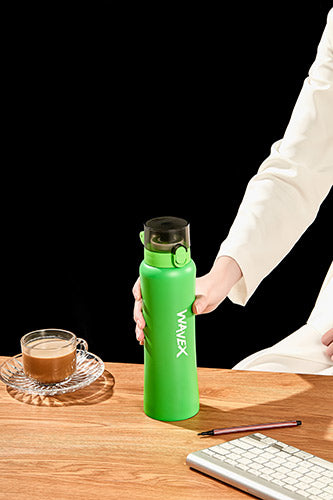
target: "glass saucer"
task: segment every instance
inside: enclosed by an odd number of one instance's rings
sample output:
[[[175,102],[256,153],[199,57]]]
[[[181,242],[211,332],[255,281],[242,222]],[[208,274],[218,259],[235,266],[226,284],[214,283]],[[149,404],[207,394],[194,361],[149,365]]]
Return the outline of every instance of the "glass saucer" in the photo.
[[[0,379],[7,385],[25,393],[37,394],[43,396],[49,396],[73,392],[89,385],[104,373],[104,363],[98,356],[83,349],[77,349],[77,365],[76,370],[70,378],[62,382],[54,384],[42,384],[26,376],[23,370],[22,355],[21,353],[5,361],[0,367]]]

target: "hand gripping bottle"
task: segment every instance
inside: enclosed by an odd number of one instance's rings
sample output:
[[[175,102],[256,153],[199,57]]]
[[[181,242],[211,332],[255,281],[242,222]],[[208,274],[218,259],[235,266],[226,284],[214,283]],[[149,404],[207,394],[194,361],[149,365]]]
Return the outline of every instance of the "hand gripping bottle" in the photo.
[[[143,313],[146,324],[144,331],[145,335],[144,350],[144,412],[149,416],[158,420],[169,421],[183,420],[193,416],[199,411],[199,398],[196,359],[195,332],[195,317],[191,310],[195,297],[195,281],[196,269],[190,254],[189,224],[183,219],[172,217],[159,217],[147,221],[144,226],[144,231],[139,234],[144,246],[144,259],[140,266],[140,278],[143,303]]]

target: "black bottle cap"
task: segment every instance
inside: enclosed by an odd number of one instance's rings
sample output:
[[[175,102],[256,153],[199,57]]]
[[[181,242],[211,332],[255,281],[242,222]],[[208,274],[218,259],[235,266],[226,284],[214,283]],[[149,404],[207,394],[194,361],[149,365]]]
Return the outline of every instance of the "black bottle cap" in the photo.
[[[148,220],[144,225],[144,247],[151,251],[162,252],[171,252],[174,247],[181,245],[188,249],[190,246],[189,223],[184,219],[170,216],[168,217],[159,217]]]

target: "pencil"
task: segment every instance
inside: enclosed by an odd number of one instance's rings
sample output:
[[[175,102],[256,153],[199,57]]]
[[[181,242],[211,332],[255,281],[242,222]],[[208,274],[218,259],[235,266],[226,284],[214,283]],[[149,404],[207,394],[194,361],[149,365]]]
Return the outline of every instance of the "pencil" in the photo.
[[[277,422],[273,423],[269,423],[254,425],[249,425],[217,429],[213,429],[209,431],[198,433],[198,435],[218,435],[238,432],[257,431],[265,429],[278,428],[296,426],[303,424],[300,420],[292,420],[294,421]]]

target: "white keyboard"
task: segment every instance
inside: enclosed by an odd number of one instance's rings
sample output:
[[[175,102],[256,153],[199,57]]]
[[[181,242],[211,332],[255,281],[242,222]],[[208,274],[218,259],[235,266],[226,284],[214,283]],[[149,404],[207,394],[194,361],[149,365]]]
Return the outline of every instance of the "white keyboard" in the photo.
[[[303,500],[307,498],[311,500],[333,500],[333,463],[259,433],[255,433],[195,452],[188,455],[186,462],[190,467],[228,483],[251,494],[263,499],[282,500]]]

